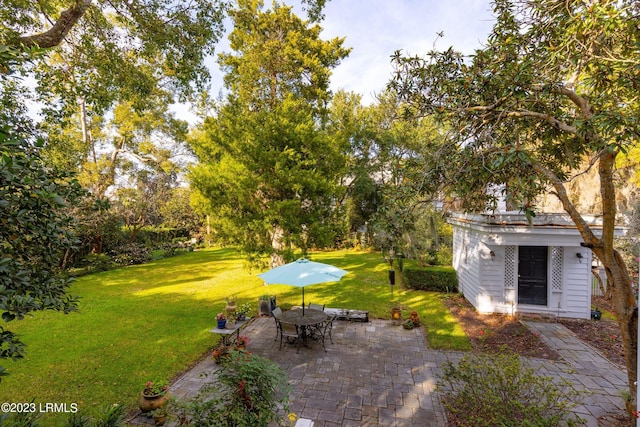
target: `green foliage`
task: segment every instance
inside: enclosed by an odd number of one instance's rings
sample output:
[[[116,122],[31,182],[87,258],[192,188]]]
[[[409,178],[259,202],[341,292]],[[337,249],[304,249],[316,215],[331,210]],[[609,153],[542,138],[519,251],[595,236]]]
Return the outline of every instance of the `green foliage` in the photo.
[[[162,219],[162,226],[168,228],[186,230],[192,234],[200,230],[203,224],[203,219],[195,212],[190,203],[190,199],[192,191],[188,188],[179,187],[171,190],[169,194],[169,199],[162,204],[159,209]]]
[[[635,47],[640,39],[640,30],[630,23],[637,12],[637,3],[631,0],[600,2],[586,8],[577,1],[568,6],[557,0],[516,1],[498,0],[493,3],[497,20],[485,47],[468,58],[452,48],[429,52],[426,58],[394,56],[398,72],[392,86],[406,102],[406,114],[433,115],[455,129],[429,160],[428,179],[446,184],[451,193],[461,196],[460,201],[469,211],[495,208],[496,194],[486,190],[493,184],[507,184],[504,195],[512,208],[532,209],[535,196],[548,191],[547,184],[560,185],[592,165],[588,156],[616,155],[637,145],[640,123],[636,120],[638,104],[636,83],[640,75],[640,55]]]
[[[368,159],[366,173],[379,181],[379,199],[377,209],[370,222],[374,235],[376,247],[385,251],[390,250],[407,254],[439,247],[440,242],[437,235],[424,227],[424,221],[431,219],[437,221],[431,202],[436,195],[437,188],[424,178],[424,159],[431,152],[434,140],[442,139],[440,126],[429,118],[404,118],[401,114],[403,106],[390,91],[378,97],[378,104],[370,109],[370,134],[362,147],[359,147],[353,152],[362,153],[364,147],[366,151],[362,156]]]
[[[135,242],[131,243],[125,243],[112,249],[110,253],[112,261],[116,264],[120,266],[143,264],[151,260],[151,252],[149,248],[143,244]]]
[[[405,286],[411,289],[450,293],[457,292],[458,283],[456,273],[453,267],[441,266],[419,268],[413,267],[405,267],[402,273],[404,277]]]
[[[94,422],[94,427],[119,427],[123,425],[125,421],[127,413],[126,410],[126,406],[121,404],[115,404],[103,407],[101,412]]]
[[[225,363],[221,365],[219,369],[210,374],[215,377],[215,382],[204,386],[203,390],[189,403],[187,414],[192,424],[200,426],[226,426],[249,427],[265,425],[283,418],[288,411],[289,398],[292,388],[287,382],[286,374],[277,364],[263,357],[241,351],[231,351]]]
[[[225,3],[214,0],[195,0],[188,7],[159,0],[143,0],[132,7],[125,0],[63,3],[51,0],[42,1],[37,7],[30,2],[11,0],[4,3],[1,15],[4,24],[0,33],[0,42],[11,46],[36,45],[51,48],[47,55],[51,60],[40,65],[38,79],[44,90],[61,94],[63,103],[75,103],[76,96],[84,99],[96,109],[102,109],[117,97],[131,98],[140,95],[139,101],[152,92],[159,79],[164,78],[163,85],[187,95],[198,89],[202,89],[209,75],[203,60],[211,54],[221,34]],[[59,19],[59,31],[54,33],[59,37],[46,37],[46,31],[52,27],[51,19]],[[76,19],[68,19],[71,11]],[[66,20],[60,16],[67,13]]]
[[[126,410],[126,406],[122,404],[113,404],[101,408],[101,412],[94,418],[89,417],[79,412],[70,414],[67,420],[66,427],[119,427],[124,426],[127,413]]]
[[[26,411],[21,413],[5,414],[0,415],[0,425],[8,427],[37,427],[41,425],[40,423],[41,415],[38,411]]]
[[[84,263],[83,259],[87,253],[96,254],[102,254],[104,250],[109,244],[119,240],[121,233],[121,224],[122,220],[116,216],[108,199],[96,197],[90,194],[86,194],[72,206],[67,207],[68,214],[74,218],[72,225],[74,231],[80,241],[77,248],[77,252],[74,253],[74,258],[64,266],[74,265],[77,266]]]
[[[578,403],[582,393],[576,390],[569,381],[562,379],[555,383],[553,379],[535,372],[533,368],[523,365],[517,354],[509,354],[504,352],[497,354],[468,354],[462,357],[457,364],[446,362],[437,386],[443,394],[443,402],[447,410],[455,417],[456,425],[463,427],[525,426],[536,427],[557,427],[569,418],[571,411]]]
[[[21,320],[30,312],[44,310],[56,310],[68,313],[76,309],[77,300],[66,293],[71,282],[59,274],[64,251],[76,244],[76,238],[70,230],[71,218],[65,214],[64,207],[73,203],[81,193],[78,183],[67,173],[46,167],[39,157],[38,150],[43,141],[37,141],[35,145],[29,141],[31,133],[28,128],[20,128],[10,124],[20,120],[0,114],[0,309],[3,321]],[[0,358],[20,358],[23,354],[23,344],[14,334],[0,326]]]
[[[200,130],[190,142],[201,163],[191,169],[190,180],[205,213],[211,214],[212,226],[219,238],[242,245],[250,260],[258,260],[265,255],[284,260],[299,249],[304,252],[310,247],[324,247],[334,242],[334,207],[337,196],[337,185],[343,171],[344,159],[337,144],[321,127],[330,93],[328,88],[330,71],[348,52],[340,39],[320,40],[320,27],[310,25],[293,14],[290,8],[274,3],[273,10],[262,10],[258,1],[243,1],[231,13],[235,27],[229,38],[234,53],[220,56],[221,65],[226,70],[225,82],[230,91],[225,101],[215,109],[215,117],[207,117]]]
[[[113,267],[113,262],[111,258],[106,254],[98,254],[90,253],[83,258],[80,263],[80,267],[85,269],[85,274],[98,273],[96,272],[107,271]]]

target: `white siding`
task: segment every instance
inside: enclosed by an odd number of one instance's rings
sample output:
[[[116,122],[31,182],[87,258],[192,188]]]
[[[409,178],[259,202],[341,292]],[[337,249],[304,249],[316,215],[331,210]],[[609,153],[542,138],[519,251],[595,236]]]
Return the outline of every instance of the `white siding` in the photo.
[[[582,247],[565,247],[564,270],[564,276],[565,302],[561,316],[566,317],[590,319],[591,297],[591,260],[592,256],[591,251]],[[583,255],[582,261],[575,255],[579,252]]]
[[[459,291],[475,306],[478,294],[479,273],[478,268],[477,245],[478,245],[477,238],[470,234],[468,229],[454,228],[454,235],[453,247],[454,257],[454,266],[457,275]]]
[[[496,311],[496,306],[504,303],[504,247],[491,248],[482,243],[479,245],[480,249],[479,262],[480,260],[480,294],[478,297],[478,303],[477,307],[479,311],[488,313]],[[494,253],[494,258],[489,254],[492,250]]]
[[[591,300],[591,251],[580,246],[581,238],[575,229],[561,228],[539,228],[523,226],[506,226],[468,221],[452,220],[453,230],[453,265],[456,270],[459,284],[459,290],[479,312],[496,312],[509,314],[520,313],[527,313],[576,318],[590,318]],[[548,302],[547,306],[527,305],[517,305],[518,246],[544,246],[549,247],[548,270]],[[582,258],[577,257],[576,253],[582,253]]]

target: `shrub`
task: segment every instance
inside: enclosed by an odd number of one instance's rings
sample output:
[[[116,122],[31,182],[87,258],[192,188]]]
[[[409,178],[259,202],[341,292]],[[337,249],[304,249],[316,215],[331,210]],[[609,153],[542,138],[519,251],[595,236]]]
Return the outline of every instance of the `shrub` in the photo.
[[[455,365],[449,361],[445,363],[443,373],[438,382],[438,389],[443,392],[443,403],[449,413],[453,415],[456,426],[490,427],[497,426],[513,426],[548,427],[561,425],[562,421],[577,422],[581,420],[568,420],[572,408],[578,404],[574,401],[581,397],[581,392],[575,390],[572,383],[563,378],[554,383],[552,378],[535,374],[533,368],[523,366],[517,354],[507,354],[503,348],[500,354],[476,354],[466,355]]]
[[[205,426],[237,426],[242,427],[265,426],[282,418],[288,411],[288,404],[291,388],[288,384],[286,374],[277,364],[263,357],[241,351],[231,351],[227,360],[220,368],[212,373],[215,379],[213,383],[204,386],[201,392],[184,408],[183,413],[192,425]]]
[[[92,273],[110,270],[113,266],[112,260],[108,255],[104,254],[98,254],[90,253],[83,258],[80,265],[86,268]]]
[[[434,266],[421,268],[407,267],[403,270],[404,282],[407,287],[412,289],[442,292],[457,292],[457,277],[453,267],[443,266]]]
[[[122,266],[138,264],[143,264],[147,262],[151,259],[151,254],[149,248],[139,243],[131,243],[118,246],[112,250],[112,259],[115,264]]]

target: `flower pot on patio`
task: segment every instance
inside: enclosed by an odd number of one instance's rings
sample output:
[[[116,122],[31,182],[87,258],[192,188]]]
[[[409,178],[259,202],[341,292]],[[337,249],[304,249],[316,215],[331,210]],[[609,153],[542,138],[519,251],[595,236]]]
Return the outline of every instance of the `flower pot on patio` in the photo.
[[[166,393],[159,394],[153,395],[145,395],[143,392],[139,401],[139,407],[141,411],[145,413],[153,411],[164,406],[167,402],[167,397]]]
[[[150,381],[145,384],[145,387],[141,393],[141,396],[139,402],[139,407],[141,411],[145,413],[154,411],[165,406],[168,400],[169,390],[168,384],[163,381]]]
[[[228,297],[227,300],[227,304],[225,308],[226,314],[228,319],[233,319],[237,310],[237,304],[236,300],[232,297]]]
[[[419,316],[417,311],[412,311],[410,315],[410,319],[412,322],[414,326],[419,326],[420,322]]]
[[[402,317],[401,310],[400,308],[395,307],[391,309],[391,317],[394,322],[395,323],[399,323]]]
[[[155,415],[153,416],[154,420],[156,426],[162,426],[165,424],[167,419],[167,415],[165,414],[158,414],[160,415]]]

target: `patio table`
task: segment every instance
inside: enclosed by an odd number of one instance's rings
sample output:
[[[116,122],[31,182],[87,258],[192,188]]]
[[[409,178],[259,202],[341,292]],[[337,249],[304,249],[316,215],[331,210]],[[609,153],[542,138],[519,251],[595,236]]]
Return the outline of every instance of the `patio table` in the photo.
[[[294,309],[283,312],[280,318],[281,322],[294,324],[302,329],[302,338],[306,347],[308,347],[308,337],[309,339],[308,329],[316,326],[322,323],[328,319],[328,315],[324,311],[313,309],[305,309],[303,315],[303,310],[298,309]]]

